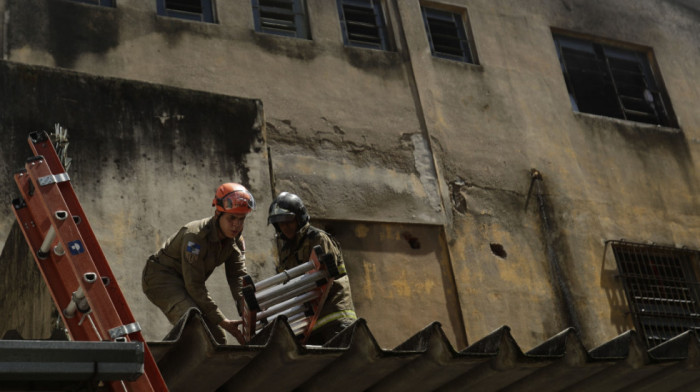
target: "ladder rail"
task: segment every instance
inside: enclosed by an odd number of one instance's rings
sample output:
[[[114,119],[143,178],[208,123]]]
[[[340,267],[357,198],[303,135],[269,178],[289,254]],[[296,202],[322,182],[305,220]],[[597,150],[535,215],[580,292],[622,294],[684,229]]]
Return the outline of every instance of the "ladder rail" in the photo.
[[[337,265],[331,264],[335,262],[331,255],[324,255],[321,247],[316,245],[311,252],[310,260],[289,270],[281,272],[257,283],[253,282],[249,275],[244,278],[243,334],[246,342],[250,341],[263,326],[280,316],[285,316],[294,334],[298,336],[302,344],[307,341],[315,325],[334,280],[338,275]]]
[[[88,340],[141,341],[144,348],[144,374],[136,379],[107,382],[112,391],[168,391],[166,384],[131,312],[92,230],[53,145],[47,134],[34,132],[29,137],[29,144],[35,154],[25,165],[25,169],[14,176],[23,198],[13,202],[15,215],[32,250],[33,255],[71,337],[75,340]],[[78,317],[69,317],[63,312],[73,301],[74,293],[83,293],[90,310],[70,308]],[[65,219],[65,212],[72,219]],[[40,254],[39,249],[48,251]]]
[[[68,304],[71,300],[71,295],[72,291],[69,287],[76,288],[79,284],[72,271],[64,267],[70,267],[65,263],[55,263],[50,258],[39,260],[34,252],[32,252],[37,266],[45,282],[54,281],[55,283],[51,285],[47,285],[50,294],[54,302],[59,310],[59,314],[70,335],[74,340],[81,341],[95,341],[100,340],[98,335],[92,330],[87,330],[81,327],[78,318],[66,318],[60,308],[62,304]],[[41,225],[35,221],[30,212],[29,207],[13,203],[13,211],[20,225],[22,231],[30,249],[38,249],[42,241],[41,233],[37,226]],[[24,202],[24,199],[15,199],[19,202]],[[16,182],[21,183],[16,174]]]
[[[78,230],[83,241],[85,248],[89,250],[96,268],[100,277],[108,277],[112,282],[116,281],[115,277],[99,244],[74,190],[70,182],[58,182],[57,184],[72,216],[77,216],[81,221]],[[29,137],[31,147],[36,156],[43,156],[47,163],[52,173],[60,174],[64,172],[63,166],[47,133],[31,133]],[[121,319],[130,323],[135,321],[134,317],[118,285],[108,285],[109,296],[115,303],[115,307]],[[135,337],[141,333],[135,333]],[[143,341],[142,336],[139,340]]]

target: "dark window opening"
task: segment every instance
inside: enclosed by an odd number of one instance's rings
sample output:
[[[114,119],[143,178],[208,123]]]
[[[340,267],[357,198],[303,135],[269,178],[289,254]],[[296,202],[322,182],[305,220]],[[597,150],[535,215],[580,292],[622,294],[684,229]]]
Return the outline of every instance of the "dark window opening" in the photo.
[[[255,26],[256,31],[273,34],[302,38],[310,38],[308,30],[308,22],[304,0],[252,0],[254,16]]]
[[[176,11],[202,14],[202,4],[201,0],[165,0],[165,5],[166,9]]]
[[[473,57],[462,18],[460,14],[445,11],[422,7],[423,18],[431,49],[432,54],[437,57],[444,58],[471,63],[474,63]]]
[[[157,0],[157,13],[161,15],[190,20],[205,22],[214,23],[214,10],[212,0]]]
[[[629,307],[637,329],[649,348],[653,347],[689,330],[700,331],[700,286],[698,282],[696,266],[700,255],[700,251],[614,241],[612,248],[625,291]]]
[[[572,104],[576,111],[633,121],[668,126],[675,126],[670,113],[670,105],[668,99],[655,78],[646,52],[618,48],[590,41],[559,35],[553,35]]]
[[[381,4],[379,0],[338,0],[338,4],[340,19],[344,42],[346,45],[387,50],[386,28]]]

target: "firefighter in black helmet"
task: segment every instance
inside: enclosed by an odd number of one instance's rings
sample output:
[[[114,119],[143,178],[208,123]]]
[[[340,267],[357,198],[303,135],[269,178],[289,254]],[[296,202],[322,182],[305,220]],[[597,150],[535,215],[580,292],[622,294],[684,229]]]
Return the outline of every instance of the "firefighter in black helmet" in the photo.
[[[289,269],[308,261],[312,250],[316,245],[320,245],[325,253],[333,254],[338,264],[342,277],[335,279],[330,289],[325,303],[307,343],[313,345],[322,345],[357,319],[354,309],[349,282],[339,244],[327,233],[310,225],[310,217],[300,197],[288,192],[282,192],[271,203],[268,216],[268,224],[272,224],[275,229],[279,258],[277,266],[278,273]]]

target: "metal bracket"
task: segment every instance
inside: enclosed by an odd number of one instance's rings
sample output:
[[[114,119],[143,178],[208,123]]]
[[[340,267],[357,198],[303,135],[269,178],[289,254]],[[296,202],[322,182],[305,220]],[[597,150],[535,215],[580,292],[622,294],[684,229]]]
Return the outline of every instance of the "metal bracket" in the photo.
[[[111,339],[116,339],[128,335],[128,334],[141,331],[141,328],[137,321],[129,324],[113,328],[108,331]]]
[[[66,172],[54,175],[49,175],[42,177],[38,178],[38,182],[40,186],[44,186],[49,185],[55,183],[70,181],[68,174]]]
[[[90,316],[88,315],[92,312],[89,308],[86,313],[83,314],[79,322],[78,323],[79,326],[82,325],[85,320],[86,319]],[[72,317],[74,316],[71,316],[68,318]]]

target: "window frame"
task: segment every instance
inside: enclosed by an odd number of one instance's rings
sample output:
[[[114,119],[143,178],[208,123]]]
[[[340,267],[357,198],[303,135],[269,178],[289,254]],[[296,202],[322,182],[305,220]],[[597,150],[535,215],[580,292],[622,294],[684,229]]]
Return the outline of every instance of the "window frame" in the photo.
[[[200,0],[202,11],[201,13],[196,13],[172,9],[166,7],[167,0],[156,0],[157,12],[158,15],[175,18],[193,21],[208,23],[217,23],[214,0]]]
[[[700,251],[683,248],[678,248],[629,242],[622,241],[609,241],[612,249],[631,315],[638,333],[650,348],[662,343],[690,329],[700,332],[700,281],[698,277],[698,263],[700,259]]]
[[[279,0],[290,3],[292,7],[291,12],[284,9],[279,9],[283,14],[293,15],[293,20],[292,25],[295,29],[283,29],[267,27],[262,16],[262,11],[267,10],[271,10],[274,6],[264,5],[260,4],[270,0],[251,0],[253,12],[255,31],[269,34],[285,36],[304,39],[311,39],[310,29],[307,8],[306,0]]]
[[[385,16],[383,0],[336,0],[339,16],[343,41],[346,46],[349,46],[387,51],[389,50],[388,24]],[[377,32],[376,38],[380,41],[376,44],[366,41],[353,39],[351,33],[348,28],[348,21],[345,6],[369,9],[371,8],[373,12],[374,22]],[[351,21],[351,24],[360,25],[360,21]]]
[[[476,55],[474,48],[474,44],[470,30],[466,12],[454,12],[428,5],[421,4],[421,12],[431,53],[435,57],[473,64],[477,64]],[[453,22],[451,27],[453,27],[456,34],[455,38],[459,41],[459,47],[462,51],[460,56],[441,51],[437,49],[434,37],[436,34],[432,30],[430,20],[435,20],[440,20],[443,22]]]
[[[674,127],[678,126],[665,88],[653,59],[652,49],[612,42],[608,40],[590,38],[553,30],[553,39],[571,102],[574,111],[658,126]]]

